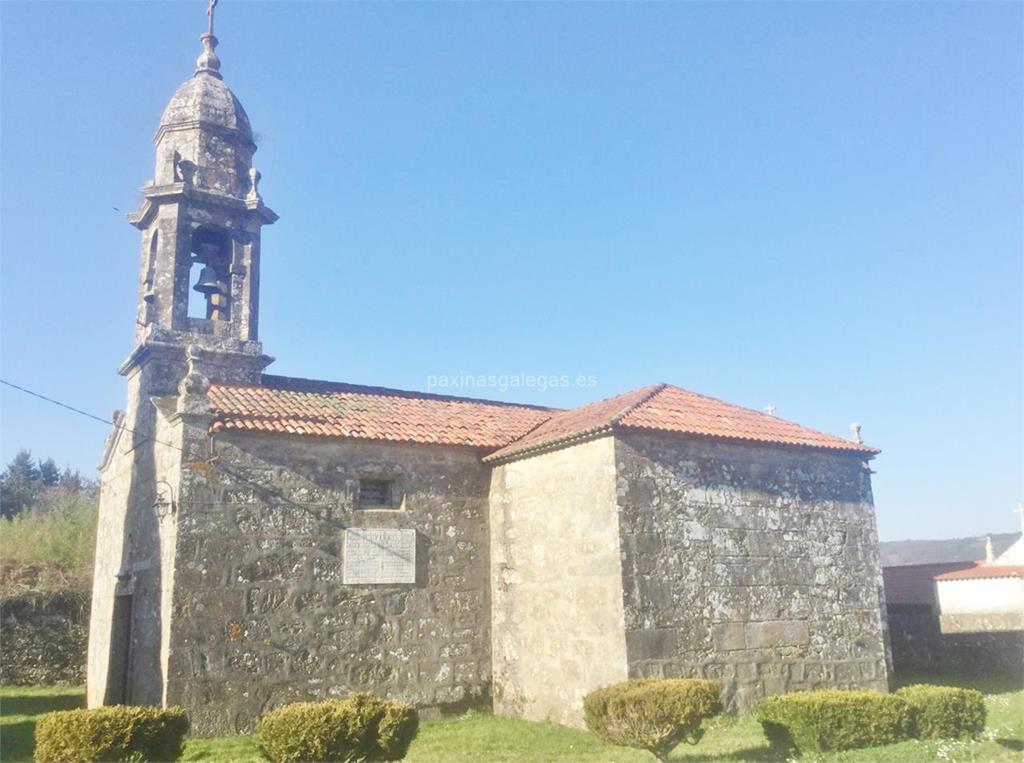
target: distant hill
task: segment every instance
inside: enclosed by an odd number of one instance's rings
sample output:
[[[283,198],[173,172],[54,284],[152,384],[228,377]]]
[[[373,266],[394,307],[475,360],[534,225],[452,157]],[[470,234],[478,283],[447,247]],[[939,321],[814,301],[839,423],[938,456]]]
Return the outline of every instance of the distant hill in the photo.
[[[882,567],[917,564],[933,564],[947,562],[980,561],[985,559],[985,536],[938,540],[905,540],[884,542],[880,543]],[[999,555],[1020,537],[1022,533],[1001,533],[991,535],[995,555]]]

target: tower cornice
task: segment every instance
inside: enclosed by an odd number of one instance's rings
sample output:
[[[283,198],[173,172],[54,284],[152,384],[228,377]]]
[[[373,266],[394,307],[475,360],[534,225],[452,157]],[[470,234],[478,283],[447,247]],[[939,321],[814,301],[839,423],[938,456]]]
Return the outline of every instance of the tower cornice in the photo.
[[[254,212],[258,214],[262,225],[273,224],[280,217],[260,199],[248,197],[243,199],[214,191],[203,190],[184,182],[177,182],[163,185],[146,185],[141,190],[143,198],[137,210],[126,215],[127,222],[142,231],[149,226],[159,206],[166,203],[180,203],[186,201],[217,207],[226,208],[239,212]]]

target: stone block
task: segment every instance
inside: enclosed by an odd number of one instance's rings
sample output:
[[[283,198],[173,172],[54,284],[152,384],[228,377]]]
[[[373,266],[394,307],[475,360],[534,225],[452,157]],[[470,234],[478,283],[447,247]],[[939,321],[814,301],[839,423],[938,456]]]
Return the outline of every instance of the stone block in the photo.
[[[745,635],[746,624],[740,622],[732,623],[720,623],[713,626],[712,631],[712,643],[717,650],[726,651],[745,649],[747,646]]]
[[[746,644],[750,648],[766,648],[791,645],[804,645],[809,643],[809,631],[806,621],[769,621],[765,622],[747,623],[745,629]]]

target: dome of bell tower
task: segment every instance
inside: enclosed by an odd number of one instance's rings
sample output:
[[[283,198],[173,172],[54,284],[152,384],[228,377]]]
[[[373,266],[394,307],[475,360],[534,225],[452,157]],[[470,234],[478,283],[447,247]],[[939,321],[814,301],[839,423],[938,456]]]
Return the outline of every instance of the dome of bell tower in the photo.
[[[209,32],[200,37],[203,46],[194,75],[177,89],[164,110],[156,136],[157,158],[155,181],[157,185],[179,182],[237,198],[245,197],[251,189],[250,173],[255,146],[249,118],[238,99],[226,85],[220,72],[220,61],[215,51],[219,40]]]
[[[248,116],[237,98],[222,80],[205,71],[200,71],[178,88],[166,106],[160,121],[161,132],[166,128],[195,126],[201,124],[237,132],[239,137],[252,141],[252,133]]]

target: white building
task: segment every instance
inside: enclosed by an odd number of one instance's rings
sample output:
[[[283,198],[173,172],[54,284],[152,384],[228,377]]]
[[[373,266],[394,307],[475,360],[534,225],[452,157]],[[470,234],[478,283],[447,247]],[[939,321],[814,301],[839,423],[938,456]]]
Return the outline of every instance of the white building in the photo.
[[[1024,629],[1024,533],[1020,538],[1001,554],[994,557],[989,542],[986,560],[966,569],[943,573],[935,576],[936,598],[943,633]],[[1018,507],[1024,526],[1024,504]]]

